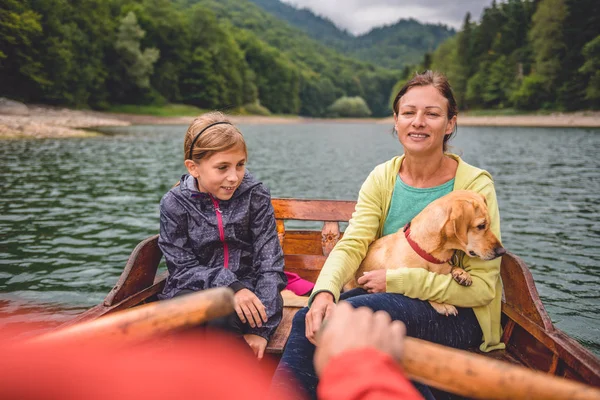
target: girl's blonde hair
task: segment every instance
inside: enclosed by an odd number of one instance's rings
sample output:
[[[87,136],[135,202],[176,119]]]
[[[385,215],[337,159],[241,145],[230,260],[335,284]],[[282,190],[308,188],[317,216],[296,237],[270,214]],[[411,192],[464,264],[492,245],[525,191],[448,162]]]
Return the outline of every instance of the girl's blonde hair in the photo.
[[[184,160],[189,159],[196,161],[209,157],[218,152],[225,151],[238,146],[243,150],[247,158],[247,149],[245,141],[241,133],[222,112],[210,112],[196,117],[189,127],[185,135],[184,142]],[[190,158],[190,147],[196,136],[204,129],[193,145]],[[210,124],[217,124],[206,129]]]

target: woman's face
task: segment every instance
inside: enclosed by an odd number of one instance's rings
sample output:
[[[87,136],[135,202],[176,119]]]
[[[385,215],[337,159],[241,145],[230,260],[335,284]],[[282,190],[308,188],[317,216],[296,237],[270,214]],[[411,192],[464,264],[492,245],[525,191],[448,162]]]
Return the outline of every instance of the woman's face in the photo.
[[[438,152],[443,154],[443,144],[444,136],[452,132],[456,122],[456,115],[449,121],[447,113],[449,101],[433,86],[416,86],[407,91],[398,103],[398,113],[394,115],[395,125],[399,139],[404,149],[406,154],[421,155],[428,155]]]

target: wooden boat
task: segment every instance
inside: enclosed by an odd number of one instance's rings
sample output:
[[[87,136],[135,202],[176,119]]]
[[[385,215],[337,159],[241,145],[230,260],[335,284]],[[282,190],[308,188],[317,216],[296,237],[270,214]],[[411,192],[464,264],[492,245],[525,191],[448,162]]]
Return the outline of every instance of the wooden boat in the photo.
[[[540,299],[531,274],[524,262],[514,254],[508,253],[502,259],[501,274],[504,286],[502,308],[503,340],[507,349],[484,354],[490,357],[569,379],[600,387],[600,360],[567,335],[554,327]],[[314,282],[328,255],[342,235],[339,223],[349,221],[356,202],[344,201],[284,199],[273,199],[279,238],[284,249],[286,269]],[[65,325],[70,325],[99,318],[99,317],[156,300],[156,296],[164,286],[167,272],[156,274],[162,255],[157,243],[157,235],[140,242],[132,253],[118,281],[102,303],[92,308]],[[282,322],[268,345],[267,351],[276,357],[281,354],[290,331],[293,316],[299,308],[285,307]],[[283,222],[291,220],[324,222],[321,231],[299,230],[287,230]]]

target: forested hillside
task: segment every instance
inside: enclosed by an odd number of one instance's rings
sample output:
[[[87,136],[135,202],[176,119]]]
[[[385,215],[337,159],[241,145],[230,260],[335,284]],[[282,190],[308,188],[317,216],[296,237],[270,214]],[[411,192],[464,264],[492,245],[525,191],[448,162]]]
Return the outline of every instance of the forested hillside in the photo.
[[[461,31],[413,64],[402,69],[383,68],[380,55],[376,64],[358,60],[342,53],[342,43],[349,34],[331,29],[330,22],[308,15],[299,19],[313,20],[335,49],[246,0],[3,0],[0,10],[0,95],[22,101],[66,106],[105,109],[117,104],[147,104],[184,103],[207,109],[244,109],[252,112],[328,116],[340,115],[389,116],[389,95],[415,71],[430,67],[445,72],[453,85],[461,108],[580,110],[600,107],[600,2],[593,0],[510,0],[500,3],[492,2],[478,23],[466,16]],[[352,41],[354,54],[379,50],[393,66],[411,51],[399,45],[398,39],[411,48],[431,48],[445,33],[433,38],[418,31],[420,25],[414,21],[402,21],[392,26],[379,28]]]
[[[365,99],[373,115],[378,116],[389,115],[390,111],[388,100],[390,89],[400,76],[399,71],[381,68],[343,55],[309,37],[301,31],[265,12],[253,4],[244,0],[187,0],[199,6],[206,7],[215,12],[220,21],[226,21],[229,31],[236,32],[243,31],[281,52],[292,63],[291,67],[300,74],[299,83],[301,115],[322,115],[333,101],[342,96],[358,96]],[[263,63],[260,67],[273,78],[264,84],[274,84],[280,79],[273,67]]]
[[[596,0],[509,0],[501,3],[493,2],[483,13],[480,23],[471,22],[471,15],[466,15],[463,26],[459,34],[443,43],[422,65],[446,72],[452,83],[461,108],[494,108],[499,109],[512,107],[525,110],[579,110],[600,107],[600,2]]]
[[[344,56],[269,14],[246,0],[179,0],[175,2],[164,0],[5,0],[0,15],[0,95],[23,101],[81,107],[104,108],[114,104],[158,104],[168,102],[180,102],[210,109],[230,109],[243,106],[260,110],[261,105],[274,113],[300,114],[311,116],[328,115],[330,106],[341,97],[362,97],[368,105],[366,115],[382,116],[389,114],[388,100],[390,89],[401,75],[396,71],[382,68]]]
[[[281,20],[286,21],[291,25],[303,31],[313,38],[331,47],[338,49],[346,49],[349,43],[353,39],[353,35],[346,31],[339,28],[330,20],[324,17],[317,15],[308,9],[299,9],[278,0],[250,0],[250,1],[269,13]]]
[[[250,0],[255,4],[282,20],[286,21],[305,32],[311,37],[349,56],[381,66],[393,69],[400,69],[406,66],[419,63],[422,59],[424,53],[431,52],[437,48],[439,44],[456,33],[453,29],[437,24],[423,24],[413,19],[404,19],[387,26],[376,28],[362,35],[354,36],[347,32],[338,28],[328,19],[317,15],[306,9],[297,9],[278,0]]]

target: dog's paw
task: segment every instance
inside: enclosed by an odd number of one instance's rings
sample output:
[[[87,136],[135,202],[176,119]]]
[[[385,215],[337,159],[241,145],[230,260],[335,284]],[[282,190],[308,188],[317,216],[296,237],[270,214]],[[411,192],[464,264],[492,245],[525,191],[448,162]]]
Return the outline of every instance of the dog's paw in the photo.
[[[469,273],[464,270],[465,269],[454,267],[456,268],[452,268],[451,273],[453,277],[456,282],[463,286],[471,286],[472,284],[472,279]]]
[[[435,309],[436,312],[442,315],[449,316],[451,315],[454,316],[458,315],[458,312],[455,306],[447,304],[432,302],[430,301],[431,306]]]

